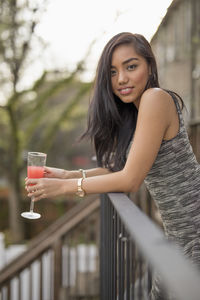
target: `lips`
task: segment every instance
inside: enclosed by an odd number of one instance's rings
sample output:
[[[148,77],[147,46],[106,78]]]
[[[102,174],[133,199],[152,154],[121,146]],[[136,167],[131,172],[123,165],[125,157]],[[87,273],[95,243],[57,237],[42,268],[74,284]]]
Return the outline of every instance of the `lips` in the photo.
[[[122,95],[128,95],[133,91],[133,87],[126,87],[118,89],[118,92]]]

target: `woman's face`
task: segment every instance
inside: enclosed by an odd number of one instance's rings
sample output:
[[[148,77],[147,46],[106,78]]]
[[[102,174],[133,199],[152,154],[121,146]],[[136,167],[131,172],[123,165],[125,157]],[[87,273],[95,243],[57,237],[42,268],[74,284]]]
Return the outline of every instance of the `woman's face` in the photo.
[[[111,67],[111,80],[113,93],[121,99],[125,103],[129,103],[133,102],[137,108],[139,107],[140,99],[144,91],[145,87],[147,83],[150,72],[150,68],[146,60],[142,56],[138,55],[134,49],[133,45],[125,44],[126,45],[121,45],[117,47],[114,51],[112,56]]]

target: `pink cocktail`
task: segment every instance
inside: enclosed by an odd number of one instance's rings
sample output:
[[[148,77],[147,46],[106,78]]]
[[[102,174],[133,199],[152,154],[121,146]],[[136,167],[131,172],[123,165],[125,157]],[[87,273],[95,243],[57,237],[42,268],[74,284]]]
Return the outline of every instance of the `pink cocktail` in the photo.
[[[43,178],[44,176],[44,167],[46,164],[46,156],[48,156],[44,153],[38,152],[28,152],[27,170],[27,174],[28,178],[36,179],[39,178]],[[35,198],[31,197],[30,210],[29,212],[23,212],[21,215],[22,217],[30,219],[37,219],[41,217],[41,215],[37,213],[33,212],[34,204],[34,199]]]
[[[38,166],[28,166],[27,168],[27,172],[28,178],[43,178],[44,176],[44,167]]]

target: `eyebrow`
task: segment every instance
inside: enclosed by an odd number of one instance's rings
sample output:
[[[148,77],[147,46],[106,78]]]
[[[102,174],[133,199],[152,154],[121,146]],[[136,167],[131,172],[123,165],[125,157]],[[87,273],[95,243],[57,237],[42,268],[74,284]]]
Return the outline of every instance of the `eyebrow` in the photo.
[[[130,58],[126,60],[122,63],[124,65],[134,60],[138,61],[140,59],[133,57],[131,58]],[[111,68],[113,68],[115,67],[111,65]]]

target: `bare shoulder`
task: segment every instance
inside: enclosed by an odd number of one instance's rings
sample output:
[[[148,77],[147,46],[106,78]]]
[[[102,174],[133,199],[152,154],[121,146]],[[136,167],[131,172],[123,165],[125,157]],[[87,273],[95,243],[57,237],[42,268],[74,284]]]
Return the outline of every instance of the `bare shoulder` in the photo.
[[[141,98],[139,109],[140,111],[148,110],[160,113],[167,114],[174,108],[174,104],[172,98],[169,93],[159,88],[150,88],[144,92]]]
[[[170,95],[164,90],[160,88],[151,88],[147,90],[143,93],[143,94],[141,98],[141,103],[145,103],[144,102],[148,103],[150,102],[151,104],[155,103],[159,104],[159,102],[162,106],[162,104],[166,104],[167,105],[172,103],[172,99]]]

